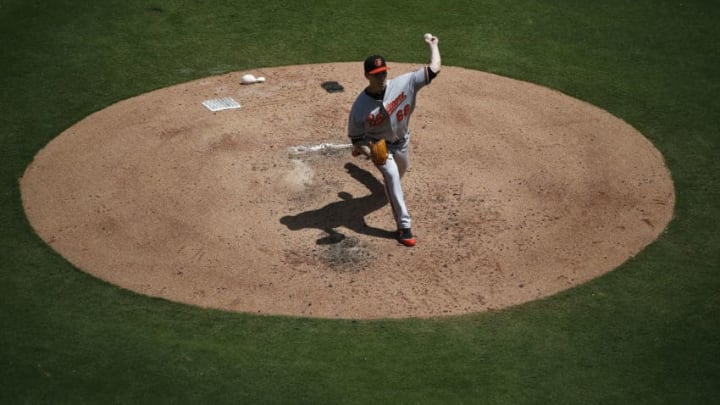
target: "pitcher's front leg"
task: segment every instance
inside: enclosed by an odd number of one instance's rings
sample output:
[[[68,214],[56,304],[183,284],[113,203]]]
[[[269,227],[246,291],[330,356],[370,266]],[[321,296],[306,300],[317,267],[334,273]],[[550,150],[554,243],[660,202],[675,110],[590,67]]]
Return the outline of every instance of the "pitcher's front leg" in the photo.
[[[404,196],[401,184],[401,178],[397,163],[393,155],[390,154],[385,164],[378,167],[383,175],[386,195],[392,209],[394,218],[398,229],[406,229],[411,228],[411,218],[405,203]]]

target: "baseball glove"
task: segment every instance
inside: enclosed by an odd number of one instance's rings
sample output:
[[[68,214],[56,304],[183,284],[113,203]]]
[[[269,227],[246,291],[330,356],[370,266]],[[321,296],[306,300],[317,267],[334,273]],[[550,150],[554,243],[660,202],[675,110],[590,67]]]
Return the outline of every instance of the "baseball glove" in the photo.
[[[375,142],[371,142],[367,145],[370,147],[370,156],[374,164],[379,165],[379,166],[384,165],[386,161],[388,156],[387,147],[385,139],[380,140]]]

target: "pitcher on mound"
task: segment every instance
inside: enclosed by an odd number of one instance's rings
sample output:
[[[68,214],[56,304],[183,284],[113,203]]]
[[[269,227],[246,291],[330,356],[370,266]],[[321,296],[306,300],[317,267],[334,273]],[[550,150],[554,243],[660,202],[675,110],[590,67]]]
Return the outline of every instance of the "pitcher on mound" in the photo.
[[[429,47],[430,63],[414,71],[403,74],[392,79],[387,78],[388,67],[385,58],[379,55],[370,56],[364,60],[364,72],[369,84],[358,96],[352,106],[349,116],[348,135],[353,145],[352,156],[364,155],[370,158],[382,174],[386,193],[397,227],[397,240],[408,248],[416,245],[416,239],[412,232],[412,220],[405,202],[401,182],[409,164],[409,144],[410,140],[409,121],[415,107],[417,92],[425,86],[431,83],[441,69],[441,59],[438,44],[438,38],[426,33],[424,39]]]

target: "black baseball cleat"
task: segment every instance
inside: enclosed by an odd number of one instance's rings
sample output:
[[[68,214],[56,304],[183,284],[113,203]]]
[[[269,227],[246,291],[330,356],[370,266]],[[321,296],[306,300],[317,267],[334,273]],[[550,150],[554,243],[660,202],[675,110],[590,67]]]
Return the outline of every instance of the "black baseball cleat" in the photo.
[[[416,245],[416,238],[413,236],[410,228],[405,228],[407,229],[399,229],[398,232],[398,241],[402,244],[408,247],[412,247]]]

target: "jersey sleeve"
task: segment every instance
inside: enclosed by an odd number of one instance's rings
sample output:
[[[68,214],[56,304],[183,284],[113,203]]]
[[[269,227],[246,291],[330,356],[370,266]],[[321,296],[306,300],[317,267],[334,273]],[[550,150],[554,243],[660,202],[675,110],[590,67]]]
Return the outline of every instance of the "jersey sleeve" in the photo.
[[[416,90],[421,88],[427,85],[431,82],[435,75],[430,69],[429,66],[424,66],[413,72],[413,83]]]
[[[365,125],[364,120],[358,119],[358,112],[357,103],[354,103],[349,115],[348,122],[348,136],[353,143],[363,139],[365,134]]]
[[[348,136],[352,141],[356,141],[362,139],[364,135],[364,130],[363,125],[361,125],[356,121],[354,120],[352,114],[349,119],[348,126]]]

